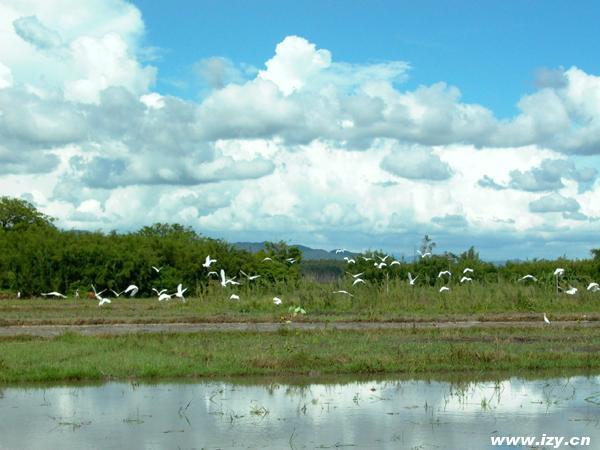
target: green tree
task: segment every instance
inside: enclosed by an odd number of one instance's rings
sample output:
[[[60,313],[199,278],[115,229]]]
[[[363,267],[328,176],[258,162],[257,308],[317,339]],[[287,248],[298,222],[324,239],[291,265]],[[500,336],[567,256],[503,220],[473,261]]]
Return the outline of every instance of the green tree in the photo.
[[[3,196],[0,199],[0,228],[7,231],[21,229],[33,225],[54,227],[53,223],[54,219],[40,212],[30,203],[25,200]]]

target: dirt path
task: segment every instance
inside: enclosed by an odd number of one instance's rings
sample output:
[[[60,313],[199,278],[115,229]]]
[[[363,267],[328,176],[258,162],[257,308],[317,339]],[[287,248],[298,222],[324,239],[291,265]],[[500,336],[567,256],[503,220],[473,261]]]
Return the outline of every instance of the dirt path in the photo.
[[[76,325],[33,325],[0,327],[0,336],[16,336],[25,335],[45,337],[57,336],[68,332],[72,332],[84,335],[119,335],[133,333],[190,333],[199,332],[232,331],[272,332],[284,328],[295,330],[320,330],[327,329],[350,330],[395,329],[410,329],[414,328],[423,329],[441,328],[448,329],[475,328],[504,328],[513,327],[520,328],[557,327],[575,326],[580,327],[600,327],[600,321],[554,321],[550,324],[546,324],[542,321],[484,321],[461,321],[457,322],[339,322],[330,323],[310,322],[280,323],[175,323],[141,324]]]

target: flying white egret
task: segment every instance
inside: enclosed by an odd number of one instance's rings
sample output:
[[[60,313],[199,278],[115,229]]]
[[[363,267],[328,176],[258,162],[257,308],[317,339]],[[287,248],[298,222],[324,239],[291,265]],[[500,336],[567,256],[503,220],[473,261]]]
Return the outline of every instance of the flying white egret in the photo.
[[[464,269],[462,273],[464,274],[469,273],[474,273],[474,270],[471,268],[468,267]]]
[[[46,293],[41,293],[41,295],[45,297],[47,296],[63,298],[67,298],[66,296],[58,292],[54,291]]]
[[[350,293],[344,290],[339,290],[337,291],[333,291],[334,294],[338,294],[336,293],[347,295],[351,297],[352,297],[354,296]]]
[[[387,266],[388,265],[384,262],[379,262],[381,263],[374,263],[374,266],[378,268],[378,269],[382,269],[382,268]]]
[[[548,324],[550,324],[551,323],[547,317],[545,313],[543,315],[544,322]]]
[[[401,265],[401,263],[399,261],[395,260],[391,262],[390,265],[390,266],[395,265]]]
[[[354,278],[358,278],[364,274],[364,272],[363,272],[357,274],[353,274],[349,272],[345,272],[347,273],[353,277]]]
[[[336,249],[335,252],[336,254],[343,253],[347,252],[347,250],[343,248],[339,248],[341,249]]]
[[[151,266],[153,270],[155,270],[158,274],[162,268],[162,265],[161,267]]]
[[[138,293],[139,289],[136,285],[132,284],[128,286],[123,292],[130,295],[130,297],[132,297],[136,295]]]
[[[441,294],[441,292],[450,291],[450,288],[446,286],[442,286],[439,291]]]
[[[20,299],[21,297],[21,293],[19,290],[17,293],[17,299]]]
[[[240,300],[240,297],[239,296],[235,294],[230,294],[232,295],[228,298],[231,300]]]
[[[91,286],[94,292],[95,297],[99,300],[102,300],[101,294],[105,292],[107,290],[105,289],[99,292],[97,292],[93,284]]]
[[[366,284],[364,280],[360,278],[356,278],[353,283],[352,285],[354,286],[355,285],[359,283],[361,283]]]
[[[175,297],[179,298],[185,302],[184,294],[187,289],[188,288],[182,289],[182,285],[180,282],[177,287],[177,292],[173,294]]]
[[[429,257],[427,256],[432,256],[431,252],[426,252],[424,253],[419,250],[417,250],[417,252],[420,256],[422,258]]]
[[[266,257],[262,259],[263,263],[265,261],[273,261],[272,258],[268,257]]]
[[[417,275],[414,279],[409,271],[408,274],[409,285],[414,286],[415,284],[415,282],[419,275]]]
[[[110,304],[111,302],[111,300],[107,298],[101,298],[98,304],[98,306],[103,306],[105,304]]]
[[[215,259],[211,259],[210,255],[207,255],[205,261],[202,265],[203,267],[208,268],[214,263],[218,261]]]
[[[294,264],[297,260],[294,258],[288,258],[285,260],[291,264]]]
[[[164,294],[167,290],[168,289],[163,289],[159,291],[155,288],[152,288],[152,292],[153,290],[157,295],[159,297]]]
[[[273,297],[273,303],[276,305],[280,305],[282,302],[282,300],[278,297]]]
[[[240,270],[240,273],[246,277],[247,279],[251,281],[260,277],[262,275],[253,275],[251,276],[245,273],[244,271]]]
[[[556,268],[553,274],[555,275],[553,276],[560,276],[564,275],[565,269],[563,268]]]
[[[112,289],[109,290],[112,292],[114,292],[112,293],[116,296],[114,297],[118,297],[125,291],[119,292],[117,292]]]
[[[236,277],[232,278],[226,278],[226,276],[223,268],[220,270],[221,284],[224,288],[225,286],[226,288],[227,284],[239,285],[240,283],[236,281],[234,281]]]
[[[472,282],[472,278],[471,278],[464,276],[460,279],[460,283],[468,282]]]
[[[219,278],[219,274],[215,271],[210,271],[209,273],[208,271],[207,277],[210,277],[212,275],[217,276],[215,277]]]
[[[363,260],[368,262],[369,261],[373,260],[373,258],[361,256],[361,257]]]
[[[378,256],[380,255],[375,255],[382,261],[380,262],[385,262],[389,256],[390,255],[384,255],[384,257]]]
[[[532,281],[536,282],[539,280],[536,277],[530,274],[527,274],[519,279],[518,281],[532,280]]]
[[[165,293],[161,293],[158,298],[159,301],[161,302],[166,300],[170,300],[172,297],[172,296],[173,295]]]
[[[438,278],[440,278],[444,275],[448,275],[450,278],[451,276],[452,275],[450,271],[446,270],[444,271],[440,271],[438,275]]]
[[[349,264],[354,264],[356,263],[355,259],[347,257],[342,258]]]
[[[600,291],[600,285],[598,284],[599,283],[593,282],[589,284],[587,288],[588,291],[596,292]]]

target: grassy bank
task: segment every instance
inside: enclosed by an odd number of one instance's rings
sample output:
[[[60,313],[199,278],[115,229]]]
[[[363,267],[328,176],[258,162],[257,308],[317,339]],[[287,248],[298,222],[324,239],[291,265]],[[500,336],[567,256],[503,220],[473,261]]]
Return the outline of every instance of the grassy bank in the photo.
[[[153,334],[106,337],[89,337],[71,334],[49,339],[25,337],[0,339],[0,382],[95,380],[138,378],[199,377],[262,375],[327,374],[337,373],[356,374],[430,374],[434,373],[565,369],[600,370],[600,328],[552,327],[524,330],[517,328],[502,329],[432,330],[314,331],[290,331],[283,328],[275,333],[221,332],[189,334]]]
[[[223,289],[218,285],[212,286],[199,297],[190,297],[186,303],[176,300],[159,303],[156,298],[114,298],[111,305],[99,308],[95,300],[12,299],[0,301],[0,325],[123,323],[228,321],[262,321],[279,322],[287,318],[289,306],[302,306],[307,312],[306,316],[293,320],[327,321],[342,320],[346,321],[359,320],[383,321],[398,320],[488,320],[495,317],[505,321],[512,318],[539,319],[543,311],[557,319],[579,319],[586,315],[588,319],[600,319],[600,294],[582,290],[576,295],[556,294],[552,286],[528,286],[507,282],[487,284],[455,285],[451,291],[441,294],[436,287],[409,287],[405,281],[392,280],[388,285],[377,286],[373,285],[349,287],[342,283],[321,284],[307,283],[296,286],[278,284],[270,288],[250,286]],[[352,293],[353,297],[333,292],[344,288]],[[275,295],[284,301],[278,307],[271,301]],[[232,292],[241,296],[239,301],[228,300]]]

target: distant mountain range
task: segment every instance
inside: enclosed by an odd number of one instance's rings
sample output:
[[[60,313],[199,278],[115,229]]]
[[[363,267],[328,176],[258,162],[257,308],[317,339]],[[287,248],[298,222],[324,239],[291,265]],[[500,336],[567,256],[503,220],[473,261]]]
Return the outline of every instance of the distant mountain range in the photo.
[[[357,255],[357,253],[346,251],[342,253],[336,253],[335,250],[328,251],[323,249],[316,249],[297,244],[289,244],[290,247],[296,247],[302,251],[304,261],[305,260],[341,260],[345,257],[352,257]],[[265,242],[237,242],[232,244],[234,247],[254,253],[264,249]]]

